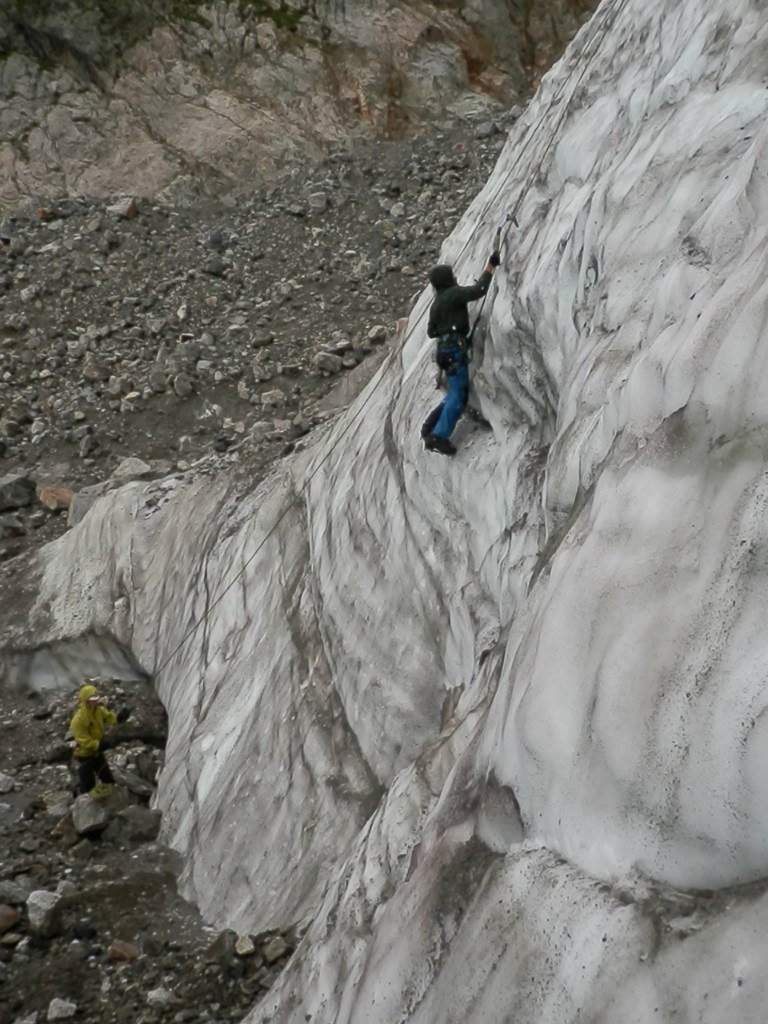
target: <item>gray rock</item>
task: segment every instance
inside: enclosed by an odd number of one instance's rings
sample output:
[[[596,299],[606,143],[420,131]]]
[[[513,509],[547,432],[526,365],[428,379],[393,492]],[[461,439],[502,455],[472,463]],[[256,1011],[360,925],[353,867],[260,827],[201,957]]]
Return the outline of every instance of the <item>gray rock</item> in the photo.
[[[183,372],[176,375],[174,382],[174,391],[177,396],[182,398],[187,397],[192,393],[193,388],[191,378]]]
[[[206,960],[224,965],[232,963],[234,959],[235,949],[238,938],[237,933],[230,929],[224,929],[207,948],[204,955]]]
[[[89,352],[84,359],[81,371],[83,378],[93,383],[108,380],[110,375],[107,367]]]
[[[153,795],[155,787],[151,782],[147,781],[136,774],[113,767],[113,774],[118,784],[124,787],[131,793],[143,798],[148,798]]]
[[[203,266],[203,272],[211,276],[222,277],[225,275],[225,266],[223,260],[217,256],[212,256],[206,260]]]
[[[279,389],[275,389],[264,393],[261,397],[262,406],[276,408],[282,406],[285,400],[285,393]]]
[[[70,853],[73,858],[80,863],[84,863],[90,860],[92,856],[94,847],[92,842],[88,838],[84,838],[72,848]]]
[[[163,760],[162,755],[156,750],[152,748],[145,748],[144,750],[140,750],[135,754],[134,763],[135,770],[142,781],[146,783],[155,784],[158,772]]]
[[[63,901],[61,895],[45,890],[36,890],[29,894],[26,904],[30,931],[41,937],[50,937],[56,934],[61,924],[61,915],[63,908]]]
[[[95,435],[90,432],[83,437],[78,446],[78,451],[81,458],[86,458],[98,449],[99,445],[99,441]]]
[[[79,835],[88,835],[100,832],[107,826],[109,819],[108,812],[102,803],[93,800],[86,794],[78,797],[72,808],[72,816],[75,829]]]
[[[135,841],[150,841],[158,837],[162,817],[160,811],[136,805],[132,805],[119,812],[117,816],[122,831],[128,839]]]
[[[69,760],[71,756],[71,750],[68,744],[64,740],[48,744],[44,749],[42,755],[42,760],[47,764],[61,763]]]
[[[26,533],[26,528],[22,519],[18,513],[7,513],[5,514],[0,514],[0,538],[6,538],[22,536]]]
[[[77,896],[79,891],[76,885],[71,880],[64,879],[57,884],[56,893],[60,896],[65,903],[72,903]]]
[[[47,1021],[55,1021],[68,1020],[74,1017],[77,1012],[77,1004],[67,1000],[56,997],[49,1004],[47,1012]]]
[[[251,442],[257,444],[269,436],[273,429],[273,424],[269,421],[257,421],[252,425],[249,435]]]
[[[112,473],[112,479],[122,484],[135,480],[139,480],[144,478],[151,474],[152,470],[150,465],[139,458],[133,457],[129,457],[122,460]]]
[[[241,957],[245,957],[252,956],[256,951],[256,946],[252,938],[248,935],[243,935],[238,937],[235,943],[234,950],[235,954]]]
[[[31,477],[24,471],[16,471],[0,477],[0,512],[17,509],[31,505],[35,497],[35,484]]]
[[[220,227],[214,227],[204,234],[200,239],[201,245],[205,248],[212,250],[222,250],[225,246],[225,237]]]
[[[87,352],[87,339],[82,336],[81,336],[67,340],[67,351],[75,359],[82,357]]]
[[[267,963],[272,964],[289,952],[289,948],[283,937],[278,934],[272,936],[263,943],[261,951]]]
[[[474,131],[474,134],[477,139],[489,138],[499,130],[497,125],[492,121],[488,121],[477,125]]]
[[[168,381],[165,372],[159,369],[153,369],[150,373],[148,381],[149,386],[152,392],[159,394],[165,393],[168,388]]]
[[[159,987],[151,990],[147,993],[147,1001],[148,1005],[158,1008],[167,1009],[180,1005],[181,1001],[172,991],[163,987]]]
[[[179,359],[184,364],[188,367],[194,366],[197,361],[200,357],[202,350],[200,344],[191,339],[191,335],[182,335],[182,340],[178,344],[176,353]]]
[[[331,373],[339,373],[342,369],[342,359],[338,356],[332,353],[322,351],[315,354],[312,358],[313,365],[319,369]]]
[[[68,812],[71,802],[69,799],[63,798],[57,803],[52,803],[47,805],[45,811],[46,816],[49,821],[54,824],[58,823]]]
[[[143,407],[142,395],[137,391],[132,391],[125,395],[121,402],[120,407],[121,413],[135,412],[139,410]]]
[[[134,219],[138,214],[138,208],[134,197],[126,197],[107,207],[107,212],[121,219]]]
[[[326,193],[322,191],[312,193],[308,197],[308,203],[311,210],[315,212],[323,212],[327,209],[328,203],[328,197]]]
[[[14,332],[20,332],[26,330],[29,326],[29,321],[25,314],[19,312],[10,314],[6,319],[5,324],[6,330]]]
[[[259,356],[253,361],[251,369],[254,380],[258,383],[264,383],[270,381],[274,375],[274,365],[270,362],[265,362]]]
[[[18,905],[25,904],[29,894],[29,890],[15,881],[8,879],[0,880],[0,904]]]

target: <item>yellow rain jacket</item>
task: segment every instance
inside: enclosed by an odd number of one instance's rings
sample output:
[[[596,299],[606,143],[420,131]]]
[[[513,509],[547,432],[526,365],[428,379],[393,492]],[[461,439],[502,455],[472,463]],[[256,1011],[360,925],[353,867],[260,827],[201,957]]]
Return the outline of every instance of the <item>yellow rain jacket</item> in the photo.
[[[79,691],[79,697],[80,705],[70,723],[70,729],[76,742],[74,754],[78,758],[85,758],[93,756],[98,753],[100,743],[104,736],[106,727],[117,725],[117,715],[102,705],[89,706],[87,702],[89,698],[96,696],[98,692],[95,686],[86,683]]]

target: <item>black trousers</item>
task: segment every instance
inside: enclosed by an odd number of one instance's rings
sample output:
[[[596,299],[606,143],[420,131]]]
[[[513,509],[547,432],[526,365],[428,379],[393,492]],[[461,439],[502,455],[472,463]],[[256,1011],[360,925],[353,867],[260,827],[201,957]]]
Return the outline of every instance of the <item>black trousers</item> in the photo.
[[[103,783],[114,784],[114,779],[104,754],[100,752],[95,755],[85,758],[77,758],[79,778],[79,789],[81,794],[89,793],[94,786],[97,780]]]

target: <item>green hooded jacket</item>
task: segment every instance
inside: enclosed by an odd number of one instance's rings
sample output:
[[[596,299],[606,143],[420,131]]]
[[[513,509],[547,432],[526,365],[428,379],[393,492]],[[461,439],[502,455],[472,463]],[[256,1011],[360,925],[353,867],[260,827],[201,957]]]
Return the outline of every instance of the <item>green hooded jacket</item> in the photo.
[[[93,756],[98,753],[106,728],[117,724],[117,715],[100,704],[92,706],[88,704],[89,698],[98,696],[97,688],[89,683],[80,688],[79,695],[79,706],[70,723],[70,729],[76,742],[74,754],[78,758],[85,758]]]
[[[455,332],[466,337],[470,330],[468,303],[479,299],[487,293],[493,274],[485,269],[474,285],[461,286],[456,283],[452,268],[448,265],[438,265],[430,272],[429,280],[437,293],[430,308],[427,334],[432,339],[451,332]]]

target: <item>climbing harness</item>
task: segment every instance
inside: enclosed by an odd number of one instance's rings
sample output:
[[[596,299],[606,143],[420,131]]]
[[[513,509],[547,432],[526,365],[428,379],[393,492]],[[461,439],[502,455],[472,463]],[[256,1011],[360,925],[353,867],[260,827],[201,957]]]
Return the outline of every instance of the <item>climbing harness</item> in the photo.
[[[471,345],[469,337],[456,331],[451,331],[440,335],[437,339],[435,349],[435,362],[440,370],[450,373],[464,361],[469,362],[471,358]]]
[[[213,610],[244,575],[250,565],[292,509],[299,504],[317,474],[342,440],[363,417],[368,405],[385,375],[382,366],[378,382],[371,388],[356,413],[348,421],[328,450],[312,469],[302,488],[278,516],[254,550],[223,588],[208,604],[201,616],[195,619],[173,649],[153,671],[157,677],[170,663],[187,642],[208,618]],[[613,6],[606,5],[602,20],[597,23],[589,40],[585,43],[581,55],[584,59],[582,68],[567,103],[562,104],[549,138],[535,167],[527,177],[514,205],[497,233],[499,251],[511,226],[518,226],[517,215],[554,141],[572,100],[604,37],[612,26],[625,0],[615,0]],[[491,206],[512,177],[528,147],[554,106],[560,102],[568,82],[567,78],[558,94],[550,101],[542,115],[521,146],[515,161],[486,205],[486,209]],[[470,353],[473,338],[488,292],[486,292],[467,340]],[[421,326],[426,310],[423,310],[407,336],[411,335]],[[461,248],[455,259],[459,260],[475,236],[474,231]],[[396,353],[393,349],[386,362],[391,362]],[[594,49],[586,56],[593,42],[597,42]],[[402,379],[398,386],[398,395],[402,385]]]

